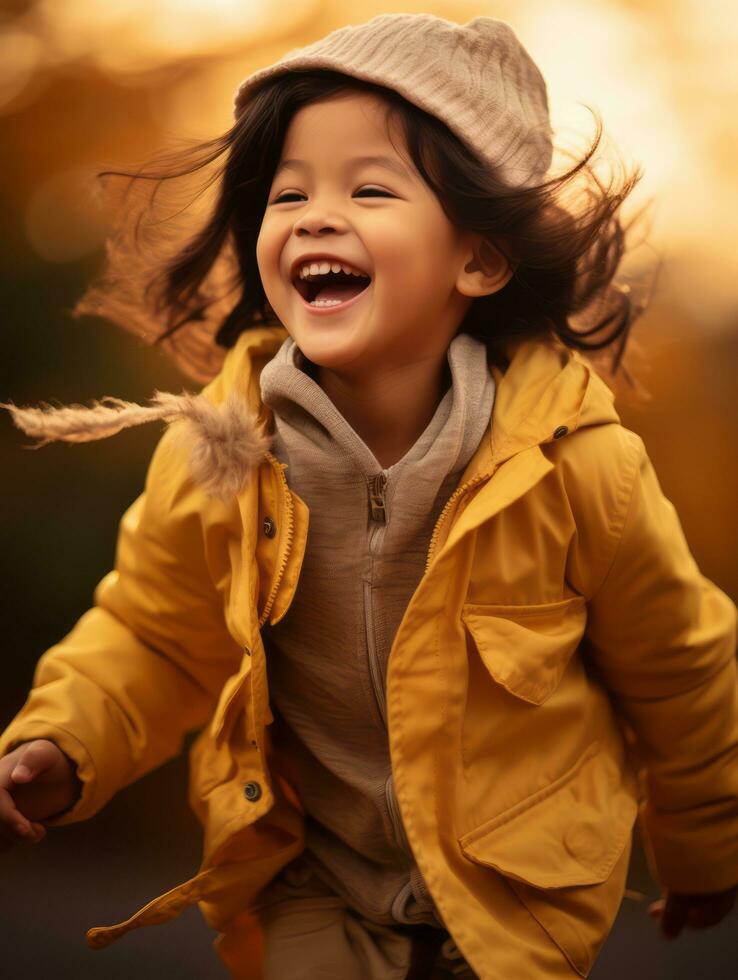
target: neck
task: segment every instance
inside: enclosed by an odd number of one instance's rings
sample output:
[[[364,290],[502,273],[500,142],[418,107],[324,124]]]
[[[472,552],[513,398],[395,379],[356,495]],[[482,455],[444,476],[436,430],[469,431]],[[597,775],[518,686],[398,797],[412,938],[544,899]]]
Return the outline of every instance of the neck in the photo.
[[[442,356],[361,378],[348,378],[318,366],[316,373],[316,380],[348,423],[367,445],[384,469],[401,459],[415,443],[430,422],[451,379],[446,352]]]

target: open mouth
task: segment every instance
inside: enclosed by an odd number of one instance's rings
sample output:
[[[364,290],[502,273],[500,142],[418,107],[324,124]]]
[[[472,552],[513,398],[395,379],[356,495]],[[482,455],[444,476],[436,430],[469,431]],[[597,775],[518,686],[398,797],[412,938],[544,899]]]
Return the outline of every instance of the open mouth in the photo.
[[[296,276],[293,280],[293,284],[307,304],[316,308],[336,308],[349,302],[365,291],[372,281],[369,276],[357,276],[340,271],[335,273],[331,271],[325,274],[312,276],[306,279]]]

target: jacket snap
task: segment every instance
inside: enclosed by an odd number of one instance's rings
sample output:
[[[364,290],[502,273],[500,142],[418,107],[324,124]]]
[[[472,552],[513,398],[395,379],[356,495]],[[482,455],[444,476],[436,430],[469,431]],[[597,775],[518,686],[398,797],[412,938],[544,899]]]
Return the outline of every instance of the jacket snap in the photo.
[[[565,831],[563,840],[566,848],[573,857],[592,863],[601,860],[603,856],[603,844],[596,828],[585,824],[570,824]]]
[[[562,437],[568,433],[568,426],[563,425],[556,428],[553,434],[553,439],[558,439]]]
[[[276,526],[274,522],[271,517],[265,517],[263,524],[263,530],[265,535],[270,538],[274,537],[276,533]]]
[[[260,798],[262,794],[261,785],[256,781],[248,781],[244,787],[244,795],[249,801],[254,802]]]

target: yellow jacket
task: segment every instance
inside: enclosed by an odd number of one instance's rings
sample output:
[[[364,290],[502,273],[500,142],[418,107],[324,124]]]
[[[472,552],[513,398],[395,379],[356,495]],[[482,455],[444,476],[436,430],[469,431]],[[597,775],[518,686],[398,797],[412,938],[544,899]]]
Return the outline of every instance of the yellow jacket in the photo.
[[[664,497],[640,436],[621,426],[610,389],[581,356],[556,342],[527,341],[510,347],[507,371],[492,367],[497,387],[490,427],[435,525],[422,580],[409,603],[393,643],[387,677],[389,741],[399,808],[417,863],[456,944],[482,980],[586,977],[614,921],[625,887],[634,820],[639,816],[652,871],[664,888],[702,893],[738,884],[738,674],[735,660],[737,608],[695,565],[673,505]],[[19,742],[48,736],[76,761],[84,791],[74,808],[47,824],[66,824],[93,816],[119,790],[180,752],[186,732],[201,729],[191,749],[189,802],[204,827],[204,854],[198,874],[148,904],[124,923],[89,930],[88,944],[100,948],[135,927],[171,919],[195,901],[218,934],[215,946],[235,978],[260,979],[260,929],[248,906],[262,887],[304,847],[303,808],[271,743],[267,666],[260,628],[284,616],[297,587],[309,522],[308,507],[287,485],[282,466],[264,447],[270,414],[260,399],[258,375],[287,335],[282,327],[245,331],[199,399],[197,425],[169,427],[155,448],[143,492],[121,518],[115,568],[96,585],[95,602],[66,637],[40,657],[28,701],[0,738],[0,756]]]

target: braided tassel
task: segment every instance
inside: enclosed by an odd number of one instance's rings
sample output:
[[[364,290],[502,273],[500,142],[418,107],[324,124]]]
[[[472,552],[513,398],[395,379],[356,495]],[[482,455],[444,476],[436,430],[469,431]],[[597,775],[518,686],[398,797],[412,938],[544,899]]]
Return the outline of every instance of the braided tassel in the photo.
[[[43,401],[38,407],[20,408],[11,403],[0,403],[0,407],[5,408],[11,413],[15,426],[41,442],[25,448],[38,449],[53,441],[84,442],[104,438],[115,434],[126,428],[161,419],[172,420],[183,414],[183,400],[196,397],[184,393],[180,396],[165,392],[155,391],[151,407],[109,396],[93,401],[93,408],[77,404],[56,408]]]

